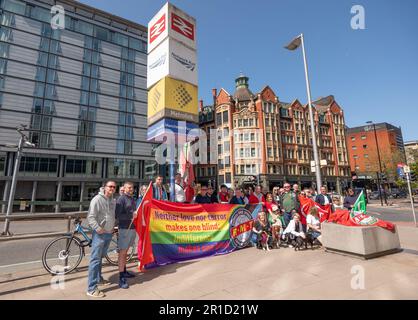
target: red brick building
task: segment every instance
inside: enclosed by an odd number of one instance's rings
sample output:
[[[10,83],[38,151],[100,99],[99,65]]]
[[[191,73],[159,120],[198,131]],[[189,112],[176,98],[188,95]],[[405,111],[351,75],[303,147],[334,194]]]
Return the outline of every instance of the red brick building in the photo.
[[[362,177],[371,177],[376,178],[376,174],[380,171],[378,157],[376,141],[373,124],[352,128],[348,128],[346,136],[348,149],[350,160],[351,171]],[[397,163],[405,162],[405,152],[401,129],[390,124],[386,123],[375,124],[378,147],[379,147],[382,168],[382,172],[386,173],[388,178],[389,182],[395,179]]]
[[[256,177],[267,190],[276,185],[282,185],[286,181],[304,186],[311,186],[315,180],[315,174],[311,172],[311,160],[313,160],[312,141],[310,130],[308,106],[303,104],[296,99],[290,103],[282,102],[270,87],[266,86],[259,92],[254,94],[249,88],[248,77],[241,75],[235,81],[236,88],[234,93],[230,94],[223,88],[218,92],[213,90],[214,100],[215,126],[218,131],[217,144],[218,156],[217,175],[216,179],[218,185],[225,183],[232,186],[241,186]],[[346,145],[344,115],[342,109],[332,96],[321,104],[314,104],[314,120],[321,160],[327,160],[327,164],[321,168],[324,183],[334,190],[340,190],[348,184],[350,177],[350,171]],[[203,121],[201,128],[207,129],[207,124]],[[207,166],[201,166],[205,171]],[[198,173],[198,182],[200,178]]]

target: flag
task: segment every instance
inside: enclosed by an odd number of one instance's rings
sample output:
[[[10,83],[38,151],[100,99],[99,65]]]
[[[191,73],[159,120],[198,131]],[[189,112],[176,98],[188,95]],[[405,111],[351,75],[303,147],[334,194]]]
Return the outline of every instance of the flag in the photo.
[[[301,44],[301,35],[298,36],[294,39],[286,46],[284,47],[287,49],[292,51],[297,49]]]
[[[306,225],[306,218],[309,213],[311,208],[315,206],[316,207],[318,208],[318,211],[321,223],[326,220],[328,220],[329,217],[331,213],[331,206],[330,204],[322,206],[310,198],[305,197],[303,196],[299,196],[300,206],[300,210],[302,214],[301,217],[301,223]]]
[[[145,193],[137,210],[137,217],[134,223],[137,233],[139,237],[138,244],[137,248],[138,248],[139,271],[142,271],[144,266],[154,261],[154,258],[152,252],[152,245],[149,232],[149,224],[150,214],[149,205],[153,198],[153,188],[151,181]]]
[[[386,229],[390,231],[395,231],[395,226],[391,223],[366,214],[366,200],[363,190],[357,198],[351,210],[352,211],[344,210],[337,210],[329,216],[328,222],[333,222],[344,225],[349,226],[378,226]]]
[[[194,169],[193,171],[193,166],[190,160],[191,155],[190,152],[190,142],[184,144],[184,146],[180,156],[180,173],[183,178],[184,184],[184,188],[186,200],[188,203],[192,202],[194,195],[194,190],[192,186],[195,180]]]
[[[366,214],[366,201],[363,190],[362,190],[358,197],[353,205],[350,213],[351,217],[353,217],[358,214],[361,213]]]

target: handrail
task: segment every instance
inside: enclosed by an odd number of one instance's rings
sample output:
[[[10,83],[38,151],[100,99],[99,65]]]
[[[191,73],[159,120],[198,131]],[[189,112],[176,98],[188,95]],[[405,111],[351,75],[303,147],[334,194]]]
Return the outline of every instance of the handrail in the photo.
[[[79,216],[83,216],[83,217],[87,216],[87,211],[74,211],[76,212],[56,213],[43,213],[39,214],[35,213],[20,214],[22,213],[16,214],[12,214],[8,216],[7,215],[7,219],[11,221],[16,220],[41,220],[51,218],[55,218],[68,219],[72,217]],[[0,215],[0,221],[4,221],[6,219],[6,215]]]

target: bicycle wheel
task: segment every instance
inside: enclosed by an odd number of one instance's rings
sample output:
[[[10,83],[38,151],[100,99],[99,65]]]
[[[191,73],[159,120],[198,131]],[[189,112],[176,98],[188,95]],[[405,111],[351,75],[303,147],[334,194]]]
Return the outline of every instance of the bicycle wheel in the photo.
[[[44,267],[49,273],[54,275],[61,274],[66,274],[74,270],[80,263],[83,257],[83,250],[80,244],[80,240],[76,237],[68,235],[55,239],[48,244],[44,251],[42,255],[42,263]]]
[[[118,233],[114,233],[112,237],[111,244],[110,242],[109,248],[105,256],[106,260],[111,264],[117,266],[118,264],[118,257],[119,253],[118,242]],[[127,262],[131,261],[134,255],[135,250],[133,245],[128,251],[127,258],[126,257]]]

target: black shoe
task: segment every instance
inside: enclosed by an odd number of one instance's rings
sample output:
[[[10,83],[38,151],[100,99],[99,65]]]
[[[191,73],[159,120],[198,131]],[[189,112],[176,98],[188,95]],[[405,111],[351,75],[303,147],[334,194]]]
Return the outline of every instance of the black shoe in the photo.
[[[128,271],[125,271],[124,273],[124,277],[127,278],[134,278],[136,275]]]

